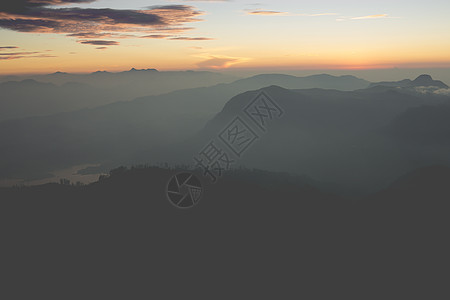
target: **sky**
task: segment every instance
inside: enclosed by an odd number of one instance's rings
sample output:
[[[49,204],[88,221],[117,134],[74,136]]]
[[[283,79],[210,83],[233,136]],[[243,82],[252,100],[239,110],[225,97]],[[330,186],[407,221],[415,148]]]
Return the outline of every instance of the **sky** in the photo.
[[[297,70],[334,69],[355,70],[401,68],[450,68],[450,0],[417,1],[413,0],[343,1],[318,0],[314,1],[237,1],[219,1],[71,0],[2,0],[0,4],[0,74],[50,73],[57,71],[69,72],[120,71],[133,67],[141,69],[154,68],[161,70],[209,69],[216,70],[245,69],[282,69]]]

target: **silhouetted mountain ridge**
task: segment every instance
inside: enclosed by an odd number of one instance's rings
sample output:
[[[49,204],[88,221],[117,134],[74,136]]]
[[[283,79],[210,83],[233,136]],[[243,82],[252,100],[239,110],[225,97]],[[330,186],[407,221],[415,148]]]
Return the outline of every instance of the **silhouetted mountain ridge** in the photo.
[[[235,84],[240,84],[241,82],[245,82],[245,84],[259,85],[261,87],[275,85],[289,89],[303,89],[314,88],[331,89],[344,90],[348,91],[353,90],[367,88],[370,83],[364,80],[350,75],[340,76],[334,76],[326,74],[321,74],[302,77],[298,77],[290,75],[278,74],[261,74],[252,77],[236,81]]]
[[[399,81],[393,82],[383,82],[373,83],[370,85],[371,87],[376,86],[401,87],[399,88],[421,87],[430,87],[445,88],[449,88],[446,84],[441,81],[437,80],[433,80],[431,76],[426,74],[424,74],[417,77],[417,78],[413,80],[407,79]]]
[[[177,158],[184,162],[189,162],[210,140],[214,140],[235,117],[239,116],[261,136],[245,153],[237,162],[246,166],[266,169],[276,171],[300,172],[320,181],[341,183],[349,187],[365,186],[364,190],[378,189],[400,175],[419,166],[409,161],[407,157],[402,158],[398,143],[385,135],[382,129],[399,115],[408,109],[425,105],[439,105],[450,102],[450,98],[437,98],[421,94],[404,93],[400,90],[382,89],[373,88],[351,92],[315,89],[297,90],[287,90],[274,85],[260,90],[246,92],[232,98],[216,116],[206,124],[205,128],[195,136],[180,145],[164,150],[160,153],[150,152],[147,157],[164,161]],[[244,108],[262,91],[266,92],[285,112],[279,119],[270,121],[266,132],[261,132],[244,112]],[[422,156],[423,163],[430,162],[431,156]]]

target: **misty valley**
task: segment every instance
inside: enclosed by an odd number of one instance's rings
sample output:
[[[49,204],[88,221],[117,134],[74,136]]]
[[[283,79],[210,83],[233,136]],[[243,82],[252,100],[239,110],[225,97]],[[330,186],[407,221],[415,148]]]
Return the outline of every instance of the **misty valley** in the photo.
[[[331,189],[339,195],[367,195],[388,187],[395,180],[408,173],[423,167],[438,165],[446,166],[449,161],[449,137],[450,91],[447,85],[426,75],[422,75],[413,80],[373,83],[351,76],[318,75],[303,77],[275,74],[258,75],[229,82],[229,76],[208,72],[159,72],[155,70],[136,70],[122,73],[96,73],[84,75],[56,74],[41,77],[43,83],[28,79],[0,83],[2,113],[11,117],[18,108],[8,106],[11,101],[20,103],[23,117],[0,121],[1,155],[0,176],[6,186],[10,182],[20,185],[33,180],[55,181],[75,175],[108,174],[109,170],[122,166],[130,167],[139,165],[162,166],[185,166],[195,168],[194,156],[209,142],[218,137],[219,133],[236,117],[240,117],[254,129],[257,139],[238,158],[229,169],[244,168],[286,173],[307,177],[320,189]],[[113,88],[101,86],[105,78],[122,78],[123,84],[117,84],[123,92],[130,79],[141,74],[152,83],[167,80],[185,88],[192,82],[206,83],[203,78],[213,78],[224,81],[210,86],[189,88],[103,105],[109,98],[108,91],[115,93]],[[244,109],[263,92],[283,110],[283,116],[273,120],[267,130],[262,130],[245,115]],[[66,82],[78,78],[80,82],[90,81],[93,89],[98,89],[98,98],[76,93],[71,88],[82,83]],[[56,113],[62,101],[75,104],[76,100],[60,98],[65,94],[81,98],[80,108]],[[35,105],[47,110],[33,113]],[[86,181],[79,177],[86,184],[95,181],[92,175]],[[75,168],[84,165],[95,165],[95,168]],[[137,82],[128,88],[136,91]],[[53,175],[70,169],[58,177]],[[53,104],[46,102],[50,98],[55,99]]]

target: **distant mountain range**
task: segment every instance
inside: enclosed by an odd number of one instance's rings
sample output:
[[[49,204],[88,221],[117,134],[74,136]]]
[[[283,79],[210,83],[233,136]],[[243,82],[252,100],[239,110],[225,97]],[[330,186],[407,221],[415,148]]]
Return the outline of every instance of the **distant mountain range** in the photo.
[[[21,81],[12,81],[0,83],[0,120],[8,120],[28,117],[33,116],[44,116],[58,113],[78,110],[84,108],[91,108],[123,100],[124,96],[117,92],[97,88],[87,84],[81,83],[70,82],[59,86],[52,83],[48,83],[38,82],[32,79],[28,79]]]
[[[148,95],[156,95],[180,89],[208,86],[220,83],[235,81],[236,77],[215,72],[203,71],[159,71],[155,69],[137,69],[133,68],[128,71],[118,72],[113,72],[99,71],[87,74],[74,74],[62,72],[56,72],[51,74],[18,76],[12,76],[0,77],[0,81],[19,81],[27,79],[32,79],[40,82],[51,83],[58,85],[62,85],[66,83],[73,82],[88,84],[103,89],[114,89],[118,91],[124,89],[133,92],[130,99],[123,99],[128,101],[136,97]]]
[[[425,75],[420,75],[420,76],[413,80],[407,79],[399,81],[391,82],[385,82],[371,83],[370,87],[371,86],[377,86],[398,87],[402,88],[419,87],[430,87],[445,88],[449,88],[446,84],[441,81],[437,80],[433,80],[431,76],[429,75],[423,74]]]
[[[92,109],[54,115],[43,118],[34,118],[0,123],[0,136],[4,138],[4,145],[10,145],[0,150],[5,155],[0,176],[23,176],[23,170],[33,178],[38,175],[29,173],[33,170],[39,174],[44,169],[48,170],[68,164],[77,163],[85,160],[105,162],[113,158],[115,162],[118,157],[128,158],[131,153],[143,151],[150,148],[159,147],[185,139],[201,129],[207,121],[220,111],[229,99],[237,94],[264,87],[267,82],[276,82],[284,86],[291,87],[310,86],[316,79],[318,87],[338,86],[343,90],[369,84],[351,76],[336,77],[327,75],[319,75],[307,77],[298,77],[273,74],[267,74],[236,81],[228,84],[221,84],[210,87],[176,91],[158,96],[143,97],[129,102],[119,102],[109,105]],[[22,90],[18,86],[33,84],[39,88],[43,85],[51,89],[58,89],[52,84],[42,84],[29,80],[21,83],[5,83],[9,86],[16,86],[11,90],[18,93]],[[134,72],[155,73],[155,71],[130,71]],[[44,93],[36,90],[36,94],[40,95]],[[65,76],[65,74],[56,74],[55,76]],[[79,95],[76,91],[72,95]],[[123,146],[118,147],[117,142]]]
[[[367,88],[370,84],[370,82],[350,75],[342,76],[334,76],[326,74],[321,74],[302,77],[298,77],[289,75],[277,74],[262,74],[234,82],[234,85],[238,86],[242,84],[246,86],[251,86],[255,89],[272,85],[276,85],[288,89],[308,89],[312,88],[331,89],[346,91],[350,91],[354,90]]]
[[[218,73],[190,71],[182,72],[159,72],[154,69],[132,70],[118,73],[98,72],[87,74],[71,74],[59,72],[47,75],[37,75],[21,81],[7,81],[0,84],[0,121],[33,116],[43,116],[86,108],[90,108],[121,101],[127,101],[144,96],[156,95],[183,89],[212,86],[217,84],[230,82],[236,78]],[[276,74],[266,74],[235,81],[223,87],[216,87],[217,92],[212,96],[227,99],[239,93],[273,84],[288,88],[330,88],[342,90],[352,90],[367,87],[369,82],[350,76],[336,77],[324,74],[305,77],[299,77]],[[219,94],[224,88],[228,91],[234,90],[234,93]],[[204,99],[205,104],[211,97]]]
[[[404,88],[423,87],[448,88],[443,82],[434,80],[429,75],[422,75],[413,81],[407,80],[396,82],[387,82],[373,83],[351,76],[333,76],[325,74],[301,77],[279,74],[263,74],[244,79],[233,81],[234,77],[218,73],[190,71],[182,72],[160,72],[154,69],[147,69],[141,70],[131,69],[130,71],[115,73],[100,71],[89,74],[71,74],[59,72],[47,75],[38,75],[25,78],[8,76],[2,79],[16,79],[16,81],[5,81],[0,84],[0,120],[9,120],[34,116],[44,116],[87,108],[92,108],[103,105],[123,101],[128,101],[139,97],[155,95],[190,88],[213,86],[217,84],[230,83],[222,87],[218,86],[214,87],[219,93],[223,90],[234,90],[234,94],[224,92],[223,98],[228,99],[239,93],[272,85],[276,85],[288,89],[307,89],[311,88],[332,89],[347,91],[364,89],[370,86],[375,88],[386,87],[400,87]],[[222,96],[217,93],[213,97],[221,98]]]
[[[153,69],[143,70],[133,70],[118,73],[98,72],[90,74],[70,74],[58,72],[53,74],[32,76],[27,78],[15,78],[16,81],[6,81],[0,84],[0,121],[4,120],[34,116],[43,116],[63,112],[73,111],[85,108],[90,108],[121,101],[128,101],[143,96],[156,95],[182,89],[207,86],[234,81],[234,77],[218,73],[189,71],[183,72],[159,72]]]

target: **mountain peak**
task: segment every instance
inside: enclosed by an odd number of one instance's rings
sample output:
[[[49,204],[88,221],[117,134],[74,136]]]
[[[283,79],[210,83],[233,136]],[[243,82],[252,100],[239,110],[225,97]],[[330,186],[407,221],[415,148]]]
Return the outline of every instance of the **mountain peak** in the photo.
[[[132,72],[147,71],[151,71],[158,72],[158,70],[153,68],[143,69],[137,69],[133,67],[134,68],[132,68],[127,72]]]
[[[426,74],[422,74],[412,81],[409,79],[405,79],[400,81],[390,82],[384,82],[372,83],[370,87],[377,86],[397,87],[404,88],[427,87],[448,88],[448,86],[444,83],[443,82],[438,80],[434,80],[430,75]]]
[[[432,82],[433,80],[431,76],[427,74],[423,74],[419,76],[412,82]]]
[[[423,74],[419,76],[414,80],[413,79],[412,84],[415,86],[433,86],[441,88],[447,88],[448,86],[442,82],[437,80],[433,80],[433,79],[430,75],[426,74]]]

